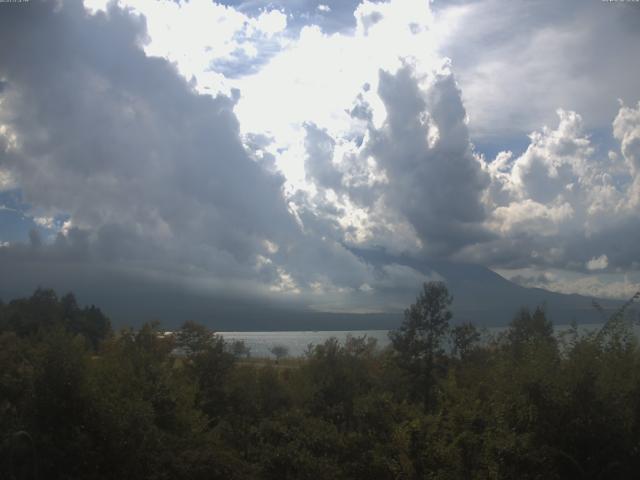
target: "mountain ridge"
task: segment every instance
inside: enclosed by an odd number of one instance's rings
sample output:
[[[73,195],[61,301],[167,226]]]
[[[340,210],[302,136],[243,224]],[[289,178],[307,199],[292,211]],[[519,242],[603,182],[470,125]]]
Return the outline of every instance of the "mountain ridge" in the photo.
[[[283,302],[269,301],[248,297],[197,293],[175,284],[162,284],[142,281],[138,278],[108,275],[86,275],[83,282],[62,281],[66,272],[59,269],[41,277],[42,286],[55,288],[60,294],[73,290],[81,304],[96,304],[107,314],[116,326],[138,326],[146,321],[159,320],[166,329],[178,328],[185,320],[197,321],[219,331],[354,330],[393,329],[401,325],[404,309],[413,302],[420,288],[419,283],[406,292],[406,305],[402,304],[396,310],[382,313],[334,313],[314,310],[301,303],[287,306]],[[454,315],[452,324],[469,321],[480,327],[498,327],[507,325],[521,307],[532,309],[544,304],[550,319],[557,324],[567,324],[574,320],[578,323],[602,323],[605,319],[593,305],[593,298],[574,294],[565,294],[517,285],[482,265],[423,260],[406,257],[395,257],[379,252],[358,252],[361,259],[382,273],[385,265],[400,264],[420,271],[428,278],[444,280],[454,298],[452,309]],[[36,287],[31,280],[34,276],[27,269],[24,276],[0,280],[0,297],[4,300],[30,295]],[[595,299],[608,314],[623,305],[624,301],[601,299]]]

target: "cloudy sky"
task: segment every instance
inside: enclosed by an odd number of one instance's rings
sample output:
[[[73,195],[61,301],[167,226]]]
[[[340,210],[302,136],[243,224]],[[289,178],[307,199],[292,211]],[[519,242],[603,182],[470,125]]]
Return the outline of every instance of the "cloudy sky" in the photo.
[[[605,1],[393,0],[386,1],[312,0],[215,2],[208,0],[31,1],[0,4],[0,289],[4,296],[45,283],[60,289],[122,289],[142,284],[215,296],[235,297],[335,312],[375,312],[402,309],[424,280],[439,278],[437,271],[413,268],[407,259],[465,262],[483,265],[522,285],[613,298],[626,298],[640,288],[640,2]],[[371,264],[362,252],[383,252],[386,262]]]

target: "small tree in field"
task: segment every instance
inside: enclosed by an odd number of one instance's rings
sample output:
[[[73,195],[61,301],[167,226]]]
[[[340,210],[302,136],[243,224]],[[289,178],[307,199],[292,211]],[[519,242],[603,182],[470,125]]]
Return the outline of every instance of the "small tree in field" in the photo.
[[[449,324],[452,314],[449,308],[453,300],[443,282],[426,282],[415,303],[404,311],[404,320],[400,328],[390,333],[390,338],[401,366],[409,372],[416,396],[421,397],[426,411],[431,408],[434,379],[435,361],[437,357],[444,354],[443,343],[449,328]]]
[[[275,356],[276,358],[276,364],[281,359],[287,356],[289,352],[288,348],[286,346],[282,345],[276,345],[271,348],[270,349],[271,354]]]

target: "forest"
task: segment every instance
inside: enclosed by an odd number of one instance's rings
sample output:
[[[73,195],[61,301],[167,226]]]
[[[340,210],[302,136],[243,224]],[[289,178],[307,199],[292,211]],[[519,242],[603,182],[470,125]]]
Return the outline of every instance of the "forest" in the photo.
[[[415,303],[406,309],[402,326],[390,333],[391,345],[382,349],[369,337],[351,337],[343,344],[334,339],[309,347],[305,357],[279,360],[251,358],[243,344],[230,344],[204,326],[187,320],[179,330],[167,334],[157,322],[136,328],[113,329],[108,318],[95,306],[81,307],[71,293],[60,297],[52,290],[38,289],[30,297],[0,303],[0,478],[5,479],[564,479],[635,479],[640,468],[640,351],[631,320],[623,309],[606,321],[600,330],[583,332],[575,325],[558,335],[542,307],[519,310],[504,333],[486,337],[471,324],[456,324],[450,309],[453,300],[443,283],[424,283]]]

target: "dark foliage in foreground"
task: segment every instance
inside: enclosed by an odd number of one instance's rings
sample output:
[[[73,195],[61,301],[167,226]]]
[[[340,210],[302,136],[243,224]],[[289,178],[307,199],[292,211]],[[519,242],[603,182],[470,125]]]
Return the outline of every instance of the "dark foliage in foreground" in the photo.
[[[230,345],[201,325],[188,322],[174,335],[163,335],[155,323],[113,333],[105,316],[95,307],[81,309],[70,294],[59,299],[52,291],[39,290],[31,297],[0,306],[0,477],[7,478],[76,479],[433,479],[636,478],[640,467],[640,350],[631,329],[619,314],[599,332],[579,334],[576,328],[556,337],[543,310],[518,312],[505,334],[482,340],[471,324],[449,327],[451,299],[443,284],[427,284],[415,303],[407,310],[403,327],[392,335],[392,347],[380,351],[370,338],[351,338],[343,345],[332,339],[310,349],[305,359],[249,360],[242,345]]]

